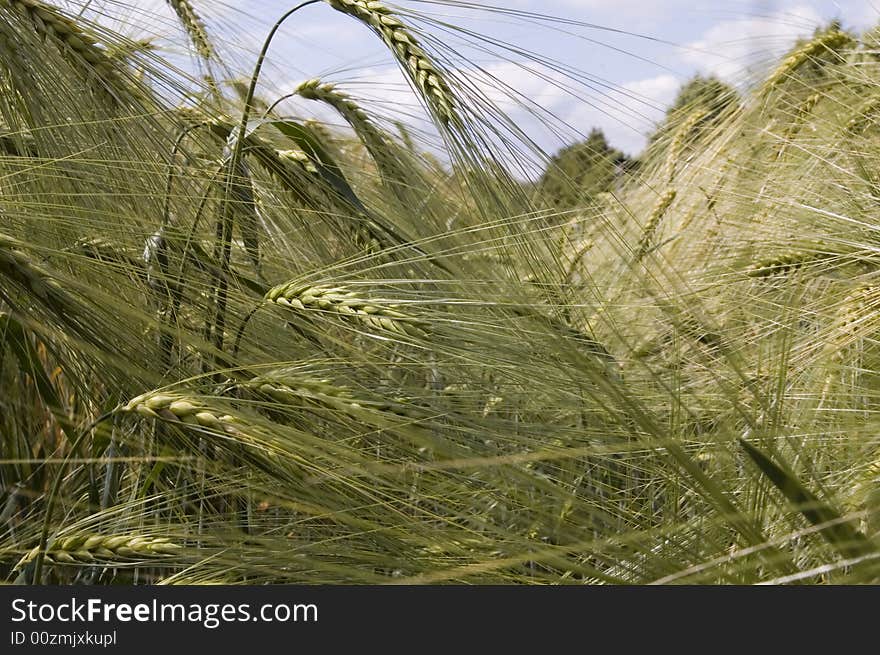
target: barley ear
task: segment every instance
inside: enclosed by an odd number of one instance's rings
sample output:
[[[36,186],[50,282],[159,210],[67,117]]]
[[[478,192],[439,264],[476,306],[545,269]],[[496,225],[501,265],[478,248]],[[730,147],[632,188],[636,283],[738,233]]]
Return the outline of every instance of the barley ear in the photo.
[[[802,45],[786,57],[767,79],[761,89],[765,92],[772,90],[785,82],[803,66],[809,62],[815,61],[821,56],[831,53],[840,58],[839,51],[856,42],[851,35],[837,28],[828,30]]]
[[[294,281],[274,287],[266,295],[266,300],[275,304],[295,310],[310,312],[322,312],[329,315],[352,319],[366,326],[413,337],[423,337],[427,334],[425,323],[398,310],[395,305],[378,304],[342,287],[322,285],[304,285]]]
[[[780,274],[786,274],[802,267],[807,264],[819,261],[828,258],[829,254],[795,250],[791,250],[759,261],[747,269],[746,273],[749,277],[762,278]]]
[[[177,393],[169,392],[152,391],[134,398],[120,408],[121,413],[134,413],[149,418],[158,419],[174,423],[183,423],[208,429],[218,433],[225,433],[235,435],[240,433],[237,419],[230,415],[216,411],[198,399]]]
[[[816,106],[821,100],[824,95],[820,92],[812,94],[802,101],[797,107],[790,123],[783,134],[781,143],[775,157],[778,160],[784,153],[787,146],[800,132],[804,124]]]
[[[396,192],[414,185],[410,181],[413,177],[413,172],[400,158],[396,144],[389,139],[386,134],[375,125],[367,114],[351,97],[337,89],[334,84],[323,82],[318,79],[311,79],[299,85],[294,93],[304,98],[325,103],[336,110],[351,127],[373,159],[383,182],[389,185]]]
[[[446,81],[410,30],[386,5],[373,0],[327,0],[328,4],[336,10],[354,17],[369,26],[388,46],[423,97],[439,122],[445,126],[456,120],[455,104],[452,92]]]
[[[386,139],[372,122],[367,114],[351,97],[337,89],[334,84],[320,81],[317,77],[301,83],[293,92],[303,98],[322,102],[332,107],[344,118],[371,153],[377,147],[385,147]]]
[[[100,78],[114,77],[118,72],[118,66],[97,45],[94,37],[72,20],[64,16],[55,8],[39,0],[4,0],[3,4],[16,11],[23,18],[30,23],[36,33],[42,38],[54,42],[63,53],[71,55],[76,61],[85,62],[87,68]],[[14,29],[5,23],[0,29],[4,30]]]
[[[203,21],[195,10],[192,4],[189,0],[167,0],[168,5],[172,8],[178,17],[182,25],[189,36],[199,55],[206,60],[210,60],[214,58],[215,54],[213,47],[210,42]]]
[[[183,546],[163,537],[148,537],[132,535],[99,535],[70,536],[56,539],[46,551],[45,561],[55,564],[91,564],[97,562],[121,562],[127,560],[139,561],[146,559],[159,559],[179,554]],[[20,569],[36,558],[40,548],[34,548],[18,562],[16,569]]]
[[[671,184],[676,174],[676,167],[681,158],[682,153],[687,142],[695,128],[710,113],[704,108],[698,108],[691,112],[676,130],[667,152],[667,156],[665,162],[665,167],[667,183]]]
[[[635,262],[637,263],[643,259],[645,255],[649,252],[654,235],[667,210],[675,199],[677,194],[677,190],[671,187],[666,189],[657,201],[644,227],[641,239],[636,253]]]
[[[876,119],[877,115],[880,110],[880,95],[874,95],[861,104],[857,109],[854,116],[848,122],[846,128],[846,134],[850,137],[856,137],[873,125],[876,125]]]

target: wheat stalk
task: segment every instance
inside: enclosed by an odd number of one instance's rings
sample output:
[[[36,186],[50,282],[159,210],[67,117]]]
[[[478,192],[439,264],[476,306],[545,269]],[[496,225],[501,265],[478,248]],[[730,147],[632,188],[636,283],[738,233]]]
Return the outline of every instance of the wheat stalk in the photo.
[[[275,287],[266,294],[266,299],[272,303],[302,311],[318,311],[352,319],[371,327],[414,337],[426,337],[425,323],[397,310],[396,305],[378,305],[343,287],[322,285],[306,285],[293,281]]]
[[[327,0],[328,4],[335,9],[356,18],[366,24],[378,34],[395,55],[438,119],[442,124],[447,125],[456,120],[454,97],[447,83],[428,55],[421,47],[409,28],[383,3],[372,0]]]
[[[80,535],[55,540],[45,552],[45,560],[50,563],[63,564],[90,564],[98,561],[141,560],[147,558],[161,558],[179,555],[182,546],[165,537],[147,537],[127,535],[94,535],[90,536]],[[34,548],[21,559],[15,569],[20,569],[34,559],[39,552],[39,548]]]

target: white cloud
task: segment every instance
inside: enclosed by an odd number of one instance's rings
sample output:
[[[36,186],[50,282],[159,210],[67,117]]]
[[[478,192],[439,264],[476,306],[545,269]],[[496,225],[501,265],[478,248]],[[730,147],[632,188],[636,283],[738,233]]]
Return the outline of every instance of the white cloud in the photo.
[[[681,56],[683,61],[694,66],[702,72],[714,74],[731,82],[738,83],[748,78],[756,69],[774,61],[793,45],[797,38],[811,35],[814,30],[825,22],[822,16],[810,6],[799,5],[761,17],[753,17],[723,21],[710,28],[700,39],[689,44]]]
[[[681,85],[681,80],[670,73],[633,81],[620,86],[602,91],[587,89],[562,73],[542,66],[523,67],[511,61],[488,66],[485,70],[467,69],[456,72],[468,85],[503,111],[513,123],[522,127],[541,147],[551,152],[596,128],[601,128],[613,145],[631,154],[636,154],[644,147],[646,135],[662,117]],[[356,77],[340,78],[340,88],[352,94],[372,115],[400,118],[416,129],[425,127],[425,116],[401,72],[395,66],[358,71]],[[287,108],[298,114],[310,115],[338,125],[341,119],[318,103],[296,101]],[[291,80],[281,86],[292,89],[298,80]]]
[[[654,15],[667,12],[679,5],[686,4],[686,0],[667,0],[663,2],[645,2],[645,0],[616,0],[612,3],[607,0],[559,0],[559,4],[572,9],[592,11],[601,16],[618,15],[622,12],[627,14]]]
[[[679,79],[669,73],[634,81],[625,84],[618,90],[608,93],[608,106],[592,107],[576,106],[569,109],[567,121],[583,133],[594,127],[601,128],[610,142],[616,147],[630,154],[637,154],[645,146],[646,136],[663,117],[667,106],[672,102],[681,84]]]
[[[560,72],[541,66],[531,66],[527,69],[511,62],[488,68],[493,77],[518,92],[513,96],[485,81],[477,86],[518,125],[527,126],[527,130],[543,147],[553,150],[586,134],[594,128],[601,128],[613,145],[631,154],[639,153],[645,143],[645,136],[665,114],[665,110],[674,98],[681,84],[680,80],[672,74],[664,74],[632,81],[609,88],[597,86],[590,88]],[[551,122],[550,129],[542,129],[535,117],[535,111],[541,112],[544,119]]]
[[[858,5],[845,13],[848,20],[858,27],[865,29],[875,26],[880,20],[880,5],[873,2],[859,2]]]
[[[564,16],[574,19],[642,31],[646,20],[654,36],[679,42],[700,36],[679,52],[665,46],[608,40],[610,44],[645,58],[622,57],[607,48],[596,53],[577,34],[596,35],[569,26],[571,41],[563,41],[563,32],[530,30],[527,46],[587,69],[579,82],[553,69],[533,63],[528,68],[506,61],[488,61],[477,51],[472,59],[483,62],[484,72],[471,67],[457,72],[546,149],[553,150],[598,126],[615,146],[635,155],[644,146],[645,135],[661,118],[683,81],[694,72],[713,73],[738,83],[750,67],[769,65],[799,37],[808,35],[837,11],[829,5],[841,3],[840,13],[850,22],[866,23],[870,17],[865,0],[801,0],[775,0],[774,7],[789,7],[762,16],[747,13],[753,5],[751,0],[720,2],[713,0],[583,0],[513,0],[507,5],[498,2],[486,3]],[[363,26],[330,12],[316,11],[293,20],[273,46],[262,81],[266,97],[274,98],[290,91],[300,78],[331,71],[328,79],[338,82],[375,115],[402,119],[411,125],[424,126],[424,113],[404,77],[375,38]],[[204,14],[212,34],[229,49],[245,47],[249,56],[260,44],[270,17],[276,17],[281,0],[229,0],[220,4],[208,2]],[[128,15],[130,22],[137,22],[146,7],[162,10],[148,28],[172,36],[181,28],[162,0],[140,0],[138,10]],[[478,25],[482,31],[516,43],[522,25],[500,15],[489,22],[486,14]],[[431,14],[480,17],[478,11],[467,11],[456,5],[427,5],[403,1],[405,6]],[[300,101],[288,106],[301,115],[315,115],[339,124],[340,118],[317,103]],[[542,112],[564,126],[555,133],[535,118]],[[600,74],[616,85],[608,87],[591,83],[587,74]],[[247,60],[238,49],[232,64],[247,70]],[[302,56],[302,41],[310,42],[309,56]],[[674,66],[679,74],[669,73],[657,66]],[[699,34],[713,17],[717,23]],[[856,3],[863,12],[849,11]]]
[[[672,100],[681,83],[676,77],[670,74],[663,74],[658,76],[625,84],[624,87],[630,93],[643,98],[651,102],[656,106],[664,107],[669,104]]]

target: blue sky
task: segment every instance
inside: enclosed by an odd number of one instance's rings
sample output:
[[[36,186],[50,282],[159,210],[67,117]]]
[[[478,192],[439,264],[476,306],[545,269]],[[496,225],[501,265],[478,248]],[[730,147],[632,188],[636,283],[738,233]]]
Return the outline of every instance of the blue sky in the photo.
[[[732,83],[743,86],[773,62],[797,37],[811,34],[815,27],[839,17],[846,27],[863,30],[880,22],[880,0],[721,0],[513,0],[496,4],[512,10],[559,17],[564,21],[530,20],[490,10],[491,2],[423,2],[401,0],[394,4],[416,14],[407,17],[465,56],[469,63],[451,62],[461,73],[496,101],[543,148],[551,152],[594,127],[601,127],[614,145],[634,155],[643,146],[645,134],[660,117],[681,84],[696,73],[715,74]],[[321,4],[306,8],[290,19],[272,46],[261,93],[271,99],[288,93],[298,82],[315,76],[334,81],[381,114],[406,116],[406,121],[418,125],[423,114],[384,46],[362,25]],[[245,75],[271,23],[294,4],[275,0],[227,1],[192,0],[238,75]],[[179,38],[178,27],[163,0],[139,0],[137,11],[124,13],[129,32]],[[430,20],[445,21],[488,36],[509,46],[494,45],[485,53],[461,34],[451,34]],[[93,2],[89,10],[119,14],[119,8],[112,2]],[[289,105],[290,112],[321,114],[315,103]],[[493,88],[499,80],[522,94],[515,99]],[[555,129],[549,129],[534,115],[537,107],[553,118]],[[531,60],[514,51],[537,53],[542,61]],[[569,74],[559,72],[560,64],[569,68]]]

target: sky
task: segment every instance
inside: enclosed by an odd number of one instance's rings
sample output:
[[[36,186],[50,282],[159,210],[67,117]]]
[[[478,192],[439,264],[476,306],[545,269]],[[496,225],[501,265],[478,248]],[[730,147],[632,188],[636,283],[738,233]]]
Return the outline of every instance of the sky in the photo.
[[[517,127],[545,151],[551,152],[580,138],[595,127],[601,128],[615,147],[636,155],[682,84],[696,74],[712,74],[743,88],[774,64],[796,39],[837,17],[846,28],[862,31],[880,23],[880,0],[598,0],[422,1],[400,0],[393,5],[403,9],[405,20],[431,36],[421,39],[434,50],[433,37],[442,42],[439,53],[456,52],[444,63],[501,107]],[[335,83],[381,116],[398,117],[418,128],[425,116],[385,46],[365,26],[319,3],[293,14],[272,43],[259,92],[270,101],[289,93],[299,82],[316,76]],[[192,0],[235,76],[247,76],[262,42],[274,21],[294,4],[277,0]],[[89,2],[89,13],[124,20],[126,33],[139,37],[145,33],[178,44],[183,43],[181,29],[163,0]],[[285,105],[285,110],[329,119],[314,102]],[[185,50],[170,53],[194,64]],[[445,24],[464,29],[453,32]]]

